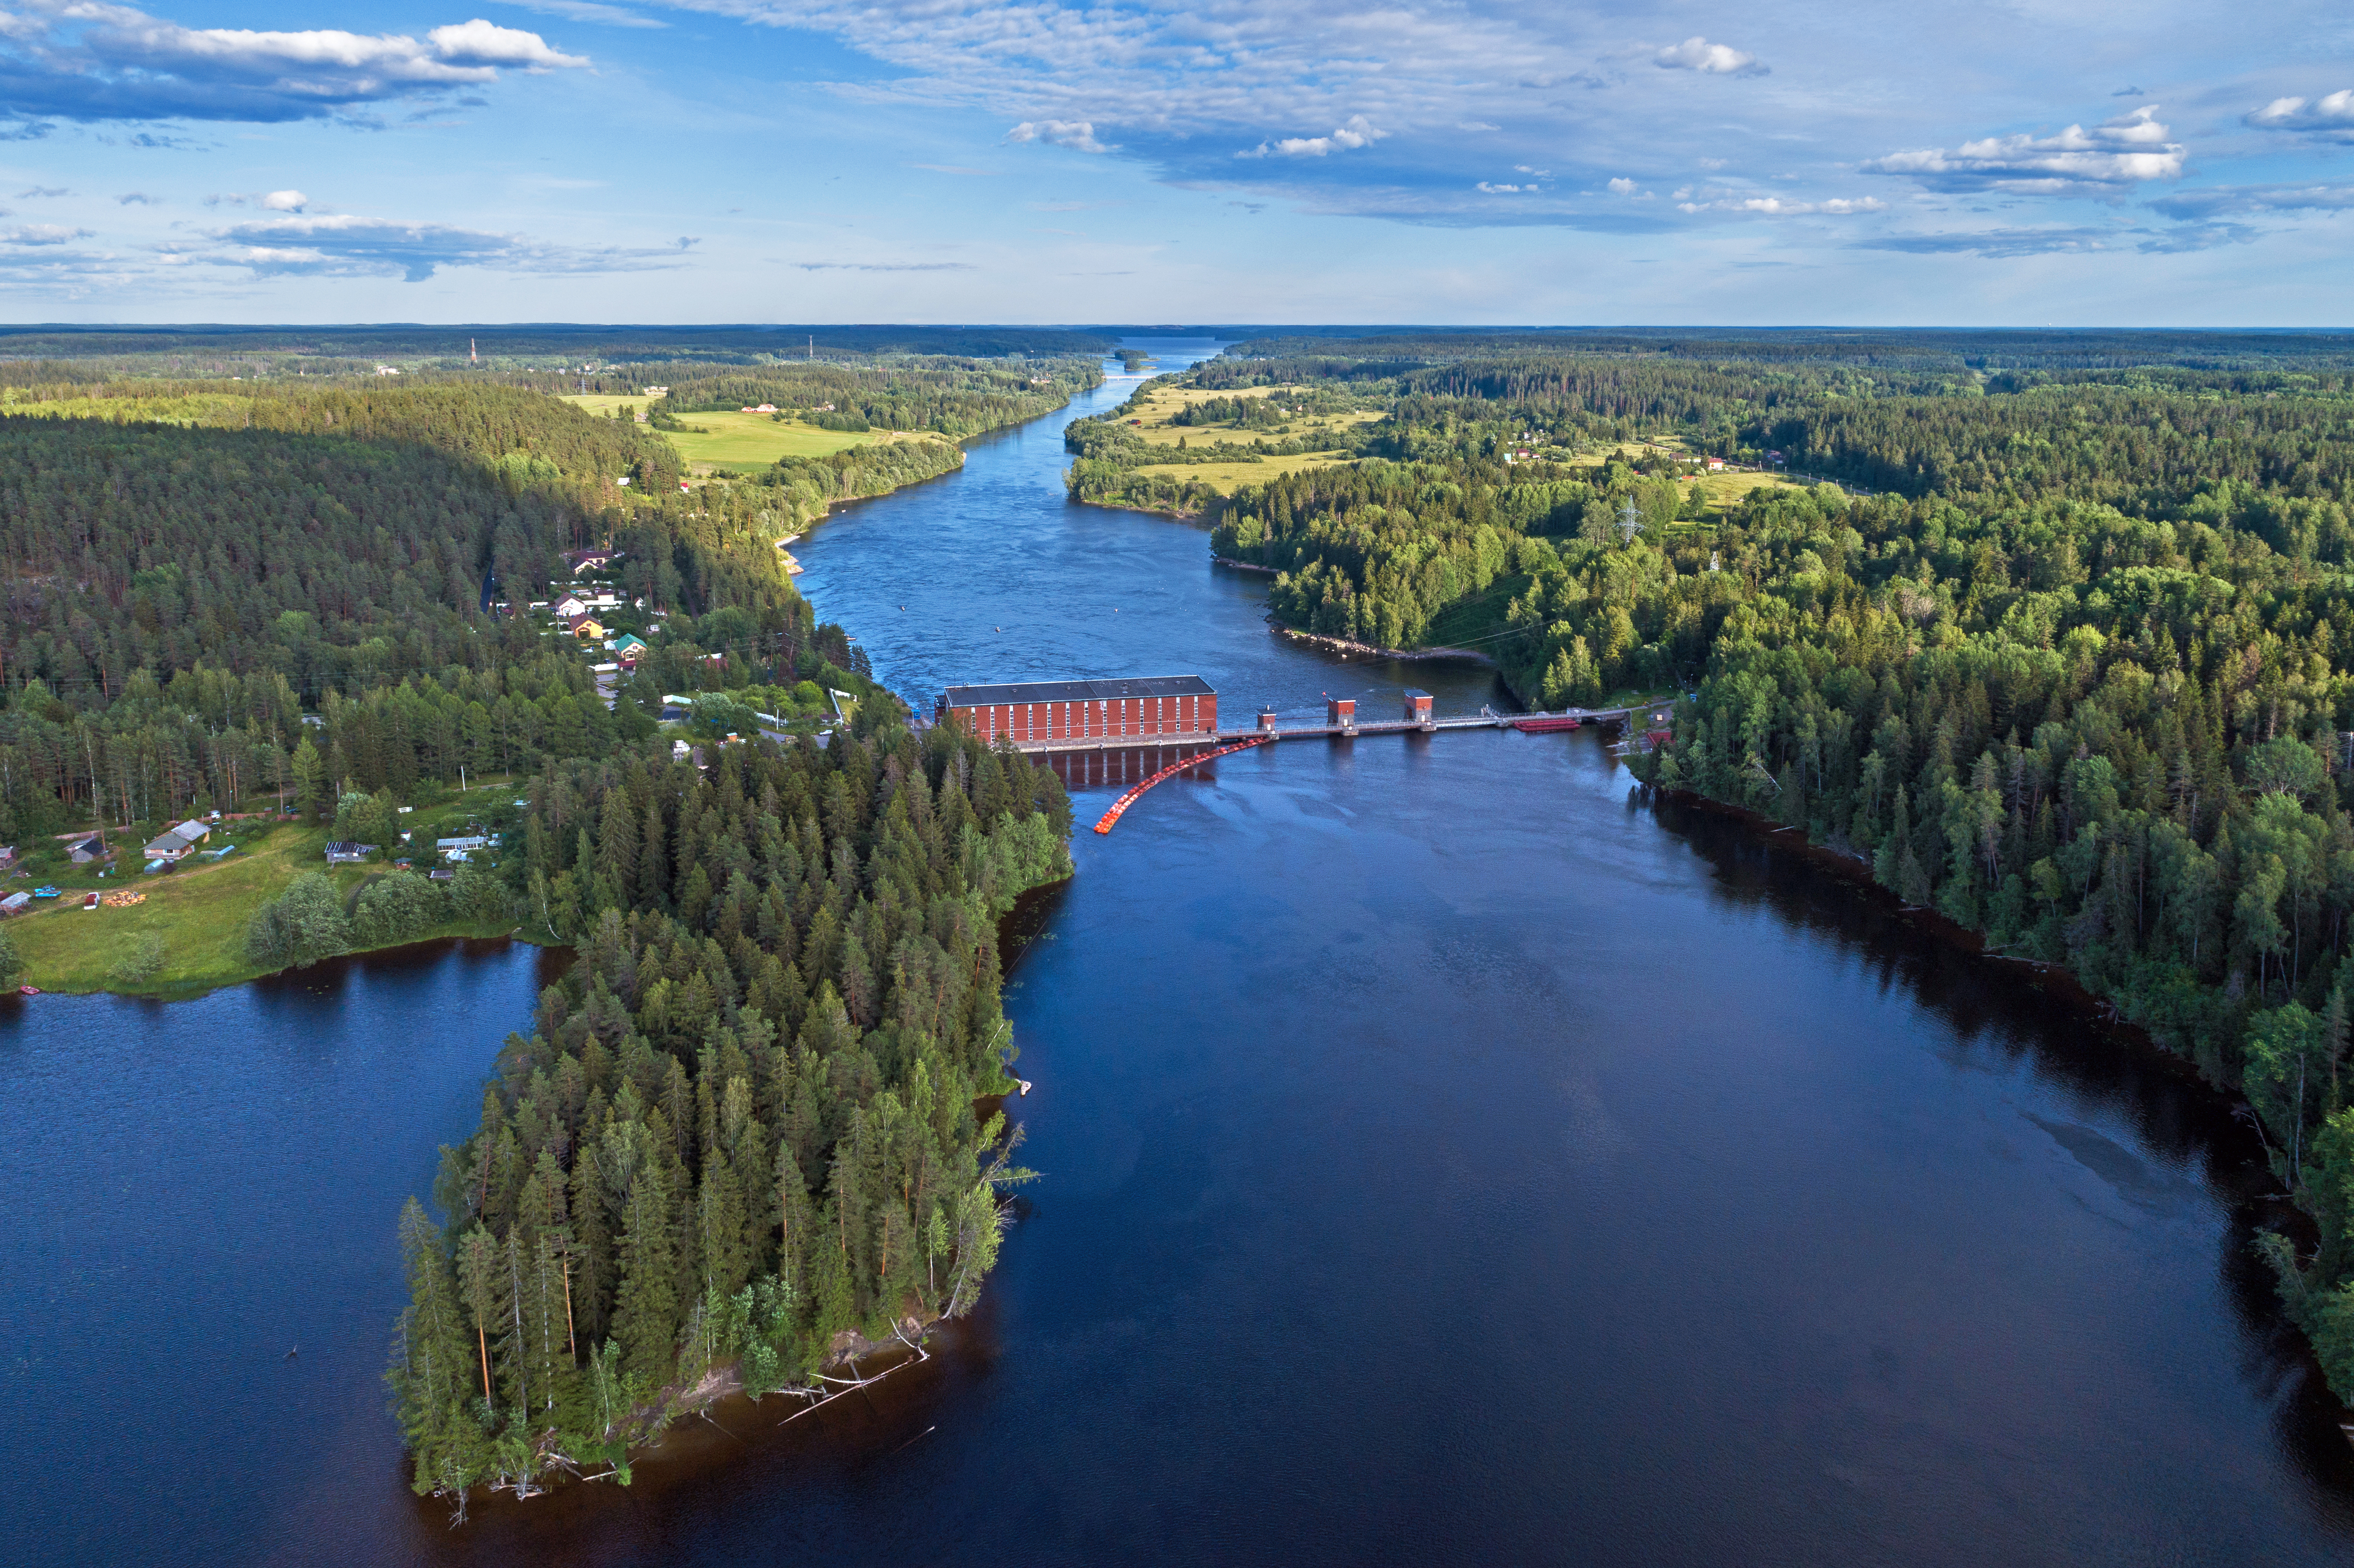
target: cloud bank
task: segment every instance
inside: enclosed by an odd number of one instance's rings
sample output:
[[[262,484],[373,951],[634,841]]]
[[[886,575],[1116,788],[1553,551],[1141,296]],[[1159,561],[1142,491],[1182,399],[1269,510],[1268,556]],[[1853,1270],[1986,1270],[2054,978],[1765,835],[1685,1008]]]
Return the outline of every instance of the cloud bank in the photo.
[[[2354,140],[2354,90],[2341,90],[2313,101],[2301,97],[2281,97],[2244,117],[2247,124],[2263,129],[2309,132],[2336,140]]]
[[[542,274],[580,274],[652,270],[681,264],[681,249],[574,248],[514,236],[425,222],[405,222],[347,215],[290,215],[237,224],[211,234],[220,246],[205,259],[249,269],[260,276],[398,277],[411,282],[423,281],[443,267],[470,266]]]
[[[1865,172],[1910,176],[1933,188],[1959,191],[1995,190],[2031,194],[2077,194],[2093,187],[2117,187],[2151,180],[2179,178],[2189,152],[2170,140],[2168,128],[2156,119],[2157,106],[2151,104],[2088,130],[2073,123],[2054,137],[2036,138],[2023,133],[1968,142],[1951,151],[1933,149],[1900,152],[1861,164]]]
[[[422,38],[322,29],[289,32],[226,28],[191,29],[126,6],[89,0],[23,0],[0,26],[0,106],[21,121],[133,122],[177,119],[273,122],[321,117],[358,105],[431,95],[494,82],[504,68],[536,73],[588,67],[588,59],[555,49],[535,33],[503,27],[480,18],[429,29]]]

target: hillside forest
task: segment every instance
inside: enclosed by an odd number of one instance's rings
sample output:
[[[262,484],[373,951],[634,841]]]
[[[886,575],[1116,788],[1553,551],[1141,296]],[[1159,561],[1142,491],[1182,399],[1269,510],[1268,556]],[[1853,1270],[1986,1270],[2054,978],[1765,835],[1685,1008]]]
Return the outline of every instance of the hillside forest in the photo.
[[[1668,737],[1631,759],[1642,784],[1741,806],[1855,861],[1906,905],[1936,912],[1999,953],[2064,966],[2127,1021],[2247,1103],[2302,1220],[2265,1238],[2290,1314],[2308,1331],[2334,1390],[2354,1399],[2354,1074],[2347,1059],[2354,849],[2354,359],[2338,338],[2148,334],[2137,341],[1880,334],[1869,343],[1786,337],[1755,345],[1630,341],[1598,351],[1553,337],[1246,344],[1188,374],[1191,385],[1233,397],[1282,386],[1379,410],[1348,464],[1278,475],[1225,498],[1125,493],[1118,414],[1074,436],[1073,493],[1203,514],[1216,555],[1276,569],[1269,609],[1285,625],[1385,647],[1466,646],[1492,657],[1525,702],[1548,708],[1675,694]]]

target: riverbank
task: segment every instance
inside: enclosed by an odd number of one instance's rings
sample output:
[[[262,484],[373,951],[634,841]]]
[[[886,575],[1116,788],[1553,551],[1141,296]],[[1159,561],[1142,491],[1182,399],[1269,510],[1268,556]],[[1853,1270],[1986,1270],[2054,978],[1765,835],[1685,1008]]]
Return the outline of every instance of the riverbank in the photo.
[[[1279,635],[1296,641],[1348,653],[1359,653],[1404,662],[1436,661],[1463,661],[1496,668],[1498,662],[1489,655],[1473,650],[1446,647],[1407,650],[1383,647],[1335,637],[1301,631],[1277,622],[1271,622]]]

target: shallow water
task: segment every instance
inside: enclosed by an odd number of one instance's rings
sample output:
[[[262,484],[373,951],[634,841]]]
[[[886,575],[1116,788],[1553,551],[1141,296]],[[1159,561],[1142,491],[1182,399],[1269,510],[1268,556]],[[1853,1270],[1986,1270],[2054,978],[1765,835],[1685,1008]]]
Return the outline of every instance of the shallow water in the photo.
[[[482,1507],[461,1531],[406,1492],[375,1375],[399,1292],[390,1219],[472,1119],[493,1050],[526,1015],[539,959],[525,949],[376,959],[172,1006],[49,998],[0,1012],[11,1246],[0,1250],[0,1308],[14,1327],[0,1552],[12,1561],[321,1562],[1720,1563],[2342,1563],[2354,1538],[2354,1462],[2246,1245],[2266,1205],[2252,1144],[2214,1097],[2001,964],[1950,951],[1861,891],[1717,816],[1637,806],[1597,736],[1469,732],[1262,747],[1160,786],[1108,835],[1077,834],[1078,871],[1011,979],[1033,1185],[981,1311],[928,1362],[780,1430],[786,1403],[726,1406],[640,1467],[637,1486]],[[864,638],[880,677],[920,699],[955,680],[1200,672],[1232,714],[1421,685],[1458,713],[1501,700],[1485,670],[1346,661],[1278,640],[1261,621],[1262,578],[1212,567],[1198,528],[1063,503],[1058,419],[977,443],[964,473],[839,514],[796,547],[813,601]]]

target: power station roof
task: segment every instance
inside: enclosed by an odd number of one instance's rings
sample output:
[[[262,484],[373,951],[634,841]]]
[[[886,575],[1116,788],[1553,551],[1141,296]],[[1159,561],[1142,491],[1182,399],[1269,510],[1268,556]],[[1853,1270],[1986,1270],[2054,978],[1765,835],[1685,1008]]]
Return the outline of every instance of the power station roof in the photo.
[[[1214,689],[1197,674],[1174,676],[1051,682],[1030,682],[951,686],[945,692],[946,705],[952,708],[1193,695],[1214,695]]]

